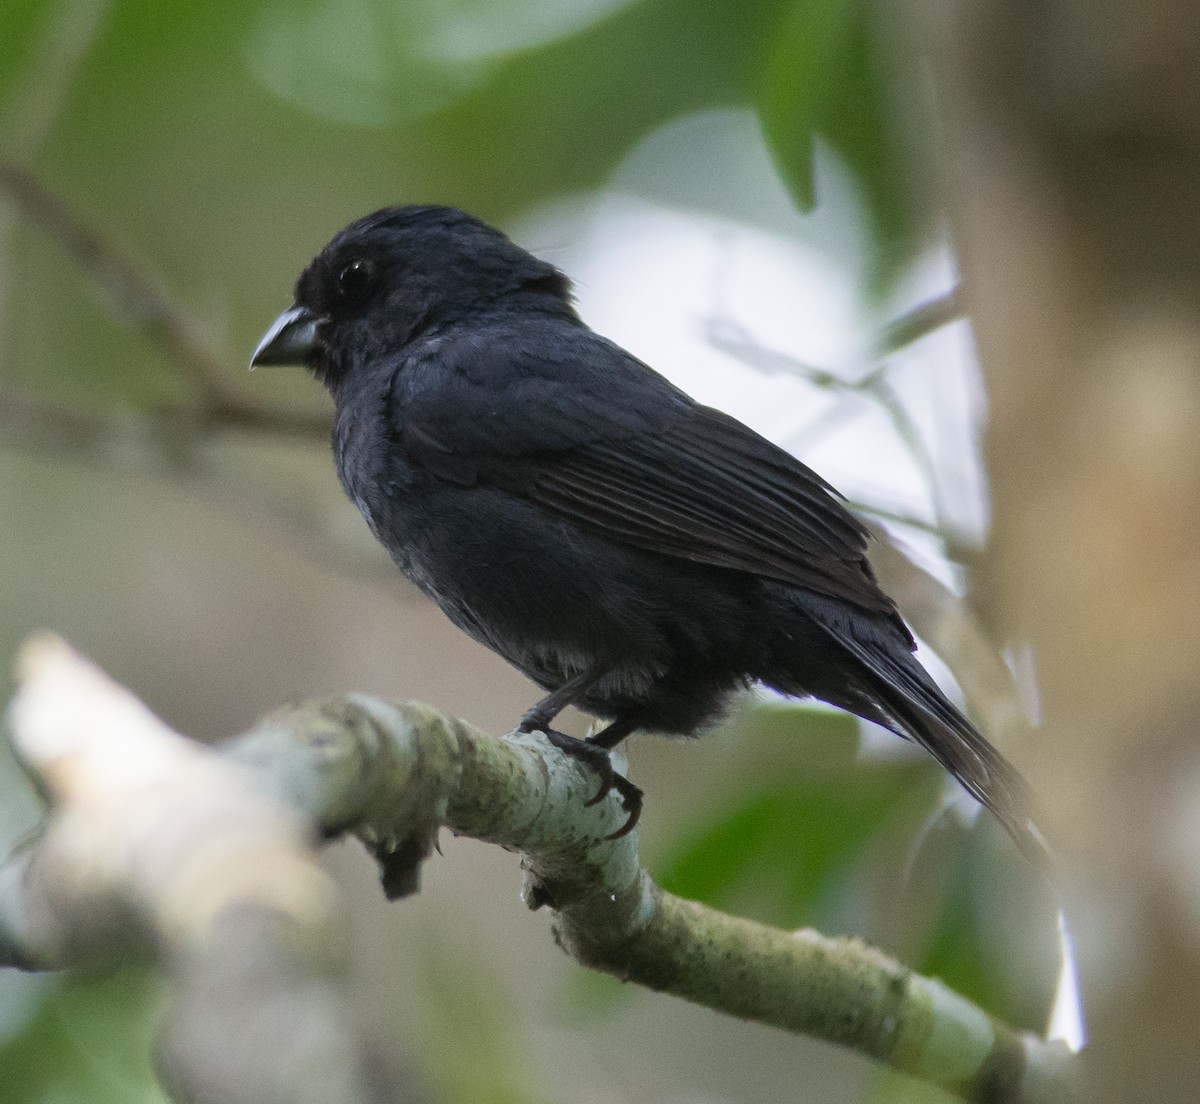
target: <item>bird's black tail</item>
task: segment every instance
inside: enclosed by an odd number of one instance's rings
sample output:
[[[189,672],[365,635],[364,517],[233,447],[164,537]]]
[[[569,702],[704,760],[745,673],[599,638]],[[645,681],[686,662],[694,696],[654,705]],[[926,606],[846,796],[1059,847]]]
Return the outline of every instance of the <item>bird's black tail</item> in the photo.
[[[859,701],[845,704],[852,710],[921,745],[975,797],[993,813],[1025,855],[1043,868],[1050,864],[1050,851],[1033,821],[1034,799],[1028,783],[972,723],[950,702],[911,652],[897,647],[896,642],[865,639],[840,618],[813,618],[854,660]]]

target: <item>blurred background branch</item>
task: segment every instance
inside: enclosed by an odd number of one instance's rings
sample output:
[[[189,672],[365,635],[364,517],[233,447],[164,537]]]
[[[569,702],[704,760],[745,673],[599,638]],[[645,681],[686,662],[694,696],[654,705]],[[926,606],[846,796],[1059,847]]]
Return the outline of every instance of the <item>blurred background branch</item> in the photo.
[[[106,967],[132,957],[151,955],[164,966],[174,987],[160,1056],[166,1082],[178,1104],[264,1104],[269,1101],[369,1104],[413,1100],[402,1078],[377,1077],[348,999],[342,951],[343,925],[336,888],[312,854],[312,828],[296,810],[274,798],[246,771],[173,733],[138,701],[51,636],[28,641],[19,657],[21,688],[8,713],[12,738],[26,768],[51,805],[44,827],[6,862],[0,875],[0,941],[6,964],[31,969]]]
[[[141,265],[135,263],[45,187],[35,174],[0,156],[0,197],[63,251],[81,275],[91,283],[117,323],[133,327],[147,342],[156,347],[196,392],[199,400],[183,408],[166,408],[157,413],[175,429],[186,425],[196,434],[219,429],[234,429],[323,440],[329,436],[329,417],[276,410],[258,404],[230,384],[226,365],[204,344],[181,304]],[[44,424],[52,420],[52,412],[43,409],[38,420]]]
[[[53,194],[35,174],[0,156],[0,199],[60,247],[80,273],[93,284],[115,323],[133,327],[198,392],[199,399],[186,405],[160,406],[136,416],[124,409],[84,413],[0,390],[0,427],[12,445],[85,463],[117,464],[121,469],[182,475],[204,483],[203,447],[218,433],[236,432],[325,443],[331,426],[327,416],[264,406],[228,382],[228,372],[220,357],[206,346],[182,304],[152,275]],[[789,372],[838,397],[838,402],[824,417],[805,428],[805,439],[815,440],[854,414],[854,400],[863,395],[884,409],[932,488],[938,486],[936,464],[923,442],[921,433],[889,379],[888,357],[965,316],[961,290],[956,288],[919,304],[887,324],[874,346],[880,363],[857,380],[803,363],[784,352],[767,348],[732,320],[713,318],[706,323],[706,340],[760,372]],[[881,519],[944,536],[945,520],[929,522],[866,503],[855,503],[856,507]],[[304,540],[312,538],[311,518],[305,517],[295,526]],[[351,545],[347,564],[363,565],[364,557]],[[887,530],[876,526],[875,537],[883,543],[892,541]],[[337,546],[324,548],[325,555],[338,556]],[[258,496],[269,509],[272,495]],[[935,510],[940,519],[944,511],[935,498]],[[298,520],[283,511],[282,520]]]

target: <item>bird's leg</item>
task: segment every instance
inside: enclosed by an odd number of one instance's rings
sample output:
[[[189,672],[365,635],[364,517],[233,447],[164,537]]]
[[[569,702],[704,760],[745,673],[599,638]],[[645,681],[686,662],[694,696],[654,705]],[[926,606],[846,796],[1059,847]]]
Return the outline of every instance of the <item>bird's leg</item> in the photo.
[[[601,785],[597,793],[587,804],[597,804],[615,785],[616,774],[612,767],[607,751],[582,740],[554,730],[551,726],[558,714],[607,674],[608,667],[587,669],[571,677],[548,696],[537,703],[523,716],[517,728],[519,732],[543,731],[551,743],[565,753],[590,765],[600,775]]]
[[[587,802],[588,806],[597,804],[614,788],[621,795],[623,808],[630,814],[625,824],[608,838],[616,839],[632,831],[640,817],[643,795],[641,790],[613,769],[609,752],[635,726],[629,726],[610,744],[602,741],[610,730],[622,724],[616,721],[596,737],[584,740],[554,730],[551,725],[557,715],[608,673],[609,667],[596,667],[575,675],[531,708],[522,718],[516,730],[520,732],[542,731],[554,747],[592,767],[600,777],[600,786],[596,794]]]
[[[616,719],[599,732],[588,737],[588,743],[610,751],[614,749],[628,736],[640,726],[635,718],[625,717]]]
[[[629,814],[627,821],[619,830],[607,838],[611,839],[619,838],[632,830],[639,820],[642,808],[642,790],[614,771],[612,783],[621,795],[623,806]],[[589,748],[602,749],[607,757],[624,739],[640,726],[635,718],[617,718],[601,731],[591,736],[584,742]]]
[[[552,731],[550,727],[559,713],[570,705],[583,693],[602,679],[609,672],[607,667],[591,668],[574,675],[525,713],[516,730],[525,733],[536,731],[543,731],[549,736]]]

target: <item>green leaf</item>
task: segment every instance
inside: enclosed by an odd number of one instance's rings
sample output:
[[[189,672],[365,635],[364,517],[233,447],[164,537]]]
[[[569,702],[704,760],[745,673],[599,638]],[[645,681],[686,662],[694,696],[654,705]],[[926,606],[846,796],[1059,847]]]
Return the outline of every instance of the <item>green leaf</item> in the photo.
[[[856,5],[854,0],[801,0],[790,7],[770,47],[756,99],[759,121],[770,152],[780,174],[801,211],[810,211],[816,204],[813,170],[813,136],[830,114],[832,100],[842,93],[842,61],[846,52]]]
[[[841,81],[836,94],[828,100],[830,109],[818,130],[849,164],[862,191],[862,197],[871,229],[869,236],[872,252],[868,265],[868,290],[881,295],[913,256],[919,242],[919,212],[913,186],[913,172],[896,119],[896,112],[870,21],[862,11],[850,24],[839,66]]]
[[[0,1078],[5,1104],[38,1104],[49,1099],[71,1104],[168,1104],[153,1072],[151,1053],[161,1005],[160,979],[146,971],[128,968],[102,979],[56,978],[45,986],[36,1010],[21,1031],[0,1042]]]
[[[809,211],[819,202],[813,179],[813,141],[819,135],[844,159],[858,183],[870,226],[867,280],[869,290],[877,294],[884,292],[916,250],[919,222],[917,205],[912,187],[913,175],[896,120],[896,108],[876,44],[872,7],[857,0],[805,0],[791,6],[772,43],[756,100],[758,118],[774,162],[800,210]]]
[[[843,893],[859,871],[859,865],[881,839],[889,843],[910,839],[940,792],[941,779],[931,764],[919,761],[864,763],[847,754],[850,733],[857,743],[857,722],[845,715],[823,710],[789,707],[771,707],[751,713],[745,725],[762,733],[764,724],[793,750],[798,765],[787,771],[788,782],[779,782],[780,772],[772,763],[769,781],[759,781],[691,830],[654,871],[664,887],[680,895],[740,912],[750,911],[765,922],[788,926],[820,922],[832,914],[845,915]]]

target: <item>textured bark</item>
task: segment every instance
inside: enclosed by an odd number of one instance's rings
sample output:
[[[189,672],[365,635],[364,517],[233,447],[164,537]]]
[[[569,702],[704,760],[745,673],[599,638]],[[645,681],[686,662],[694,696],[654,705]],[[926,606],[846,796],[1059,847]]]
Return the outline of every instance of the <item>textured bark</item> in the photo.
[[[370,1102],[397,1099],[394,1078],[382,1096],[344,1006],[337,952],[339,927],[335,892],[314,860],[318,837],[351,831],[375,852],[391,895],[412,891],[440,826],[524,853],[527,904],[554,909],[559,944],[585,965],[721,1011],[835,1042],[971,1100],[1035,1104],[1070,1100],[1072,1062],[1065,1049],[1013,1031],[961,997],[856,940],[771,929],[662,892],[639,865],[636,832],[609,840],[626,816],[617,798],[587,806],[595,778],[538,734],[494,738],[424,706],[353,696],[279,710],[250,733],[215,751],[173,734],[131,695],[58,642],[41,640],[26,649],[19,692],[9,713],[15,747],[53,802],[39,842],[0,869],[0,951],[6,964],[47,968],[134,952],[154,955],[177,983],[163,1058],[180,1101],[300,1100]],[[280,1068],[275,1055],[294,1049],[302,1037],[305,1067]],[[239,1028],[256,1021],[270,1026],[278,1046]]]

